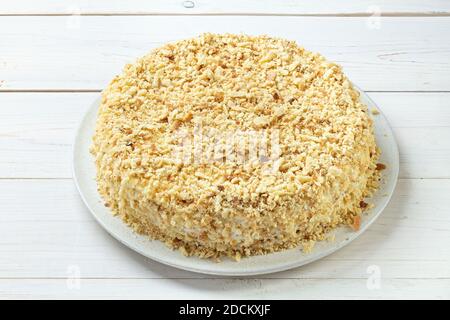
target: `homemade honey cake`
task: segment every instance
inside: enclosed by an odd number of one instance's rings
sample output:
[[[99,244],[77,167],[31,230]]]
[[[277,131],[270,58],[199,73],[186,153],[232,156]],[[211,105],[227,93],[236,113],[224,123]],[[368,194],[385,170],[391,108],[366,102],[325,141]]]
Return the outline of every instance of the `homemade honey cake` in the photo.
[[[268,253],[298,246],[310,251],[315,241],[324,239],[329,231],[343,224],[358,229],[361,213],[370,206],[363,200],[377,188],[379,178],[378,151],[367,107],[360,102],[358,93],[339,67],[319,54],[307,51],[292,41],[263,36],[205,34],[199,37],[165,45],[126,66],[122,74],[114,78],[103,92],[91,152],[95,156],[98,189],[107,206],[138,232],[162,241],[188,255],[217,258],[227,256],[239,259],[244,256]],[[246,133],[237,143],[227,143],[226,136]],[[204,156],[211,145],[215,146],[213,156]],[[200,128],[203,132],[203,140],[195,140]],[[204,132],[215,132],[214,138]]]

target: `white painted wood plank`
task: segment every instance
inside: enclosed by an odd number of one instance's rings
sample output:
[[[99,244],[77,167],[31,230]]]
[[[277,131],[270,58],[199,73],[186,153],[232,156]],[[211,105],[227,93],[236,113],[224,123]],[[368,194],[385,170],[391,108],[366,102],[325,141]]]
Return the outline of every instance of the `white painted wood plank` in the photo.
[[[450,178],[450,168],[448,168],[450,163],[450,127],[415,128],[394,128],[394,132],[399,146],[400,158],[400,176],[406,178],[439,178],[441,177]]]
[[[77,124],[98,93],[0,93],[0,178],[71,178],[71,150]],[[393,128],[400,147],[400,177],[405,178],[450,178],[450,93],[371,93],[370,95],[386,114]]]
[[[111,78],[121,70],[124,64],[131,61],[163,43],[194,36],[207,31],[219,33],[225,32],[274,35],[294,40],[311,50],[321,52],[329,59],[341,64],[351,80],[365,90],[377,91],[412,91],[416,90],[435,91],[450,91],[450,38],[447,33],[450,28],[450,17],[430,17],[401,18],[383,17],[376,21],[359,17],[345,17],[224,16],[39,16],[3,16],[0,20],[0,90],[43,90],[102,89]]]
[[[57,279],[34,279],[30,280],[16,279],[0,279],[0,299],[145,299],[207,299],[349,299],[448,299],[450,295],[450,279],[434,279],[430,280],[416,279],[394,279],[382,280],[380,289],[369,289],[367,285],[367,279],[302,279],[298,280],[284,279],[247,279],[243,280],[229,279],[218,280],[202,279],[183,279],[179,280],[167,279],[117,279],[111,280],[97,279],[81,280],[79,288],[75,288],[65,280]]]
[[[183,0],[154,0],[150,1],[134,0],[123,1],[115,0],[98,0],[94,1],[84,0],[42,0],[38,1],[28,0],[21,0],[11,1],[1,0],[0,14],[102,14],[106,13],[111,14],[207,14],[325,14],[368,14],[374,11],[379,11],[384,14],[440,14],[450,12],[450,5],[448,1],[442,0],[430,0],[426,1],[416,0],[403,1],[399,0],[365,0],[353,1],[327,0],[318,1],[310,0],[290,0],[286,1],[266,0],[226,0],[192,0],[187,2]]]
[[[1,93],[0,98],[0,178],[5,177],[39,178],[72,177],[71,167],[72,155],[72,145],[75,135],[75,129],[87,109],[98,94],[87,93],[81,94],[41,94]]]
[[[450,93],[397,93],[370,92],[369,95],[372,99],[380,108],[389,121],[391,126],[395,128],[414,128],[437,127],[445,127],[450,126]]]
[[[77,270],[82,278],[215,278],[170,268],[145,258],[127,248],[111,237],[96,223],[82,203],[71,180],[0,180],[0,278],[66,278]],[[392,200],[379,219],[359,238],[343,249],[315,263],[289,271],[258,277],[263,278],[306,279],[367,279],[371,265],[379,268],[382,279],[425,279],[450,278],[450,219],[449,211],[450,205],[450,180],[433,180],[407,179],[400,181]]]

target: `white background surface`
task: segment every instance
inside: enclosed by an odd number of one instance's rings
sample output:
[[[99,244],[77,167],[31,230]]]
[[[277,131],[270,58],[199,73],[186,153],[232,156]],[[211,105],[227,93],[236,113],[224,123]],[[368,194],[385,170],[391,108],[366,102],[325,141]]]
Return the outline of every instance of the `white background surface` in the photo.
[[[195,8],[185,8],[182,1],[69,1],[0,0],[0,298],[419,298],[450,298],[450,1],[338,1],[192,1]],[[180,271],[143,258],[112,239],[93,219],[80,200],[71,178],[71,147],[76,125],[96,95],[123,65],[164,42],[193,36],[206,31],[276,35],[295,40],[306,48],[317,51],[344,66],[345,71],[380,107],[392,125],[400,147],[400,180],[392,201],[377,221],[365,234],[343,249],[315,263],[290,271],[252,278],[221,278]]]

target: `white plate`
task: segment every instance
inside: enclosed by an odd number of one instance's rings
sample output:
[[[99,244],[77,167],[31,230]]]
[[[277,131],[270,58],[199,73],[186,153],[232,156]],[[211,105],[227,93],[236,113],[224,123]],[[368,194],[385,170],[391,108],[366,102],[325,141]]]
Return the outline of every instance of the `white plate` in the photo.
[[[93,158],[89,152],[92,136],[94,132],[100,98],[96,99],[81,122],[75,139],[73,161],[74,179],[83,200],[98,222],[114,237],[127,246],[145,256],[164,264],[178,268],[201,273],[218,275],[243,276],[271,273],[285,270],[304,265],[326,256],[345,246],[359,236],[375,221],[387,204],[395,188],[399,169],[399,157],[397,145],[393,134],[385,117],[381,114],[375,116],[371,114],[370,110],[376,107],[374,103],[361,89],[361,99],[369,108],[369,114],[374,119],[377,142],[382,151],[380,162],[387,165],[387,169],[382,171],[383,175],[381,187],[370,201],[376,206],[362,217],[360,231],[354,232],[348,227],[342,227],[335,230],[335,241],[331,242],[325,241],[317,242],[312,253],[306,254],[297,248],[267,255],[244,258],[239,262],[226,259],[219,263],[194,257],[185,257],[178,251],[172,251],[159,241],[151,240],[144,236],[137,234],[119,218],[113,216],[108,208],[104,206],[103,202],[98,193],[95,179],[96,171]]]

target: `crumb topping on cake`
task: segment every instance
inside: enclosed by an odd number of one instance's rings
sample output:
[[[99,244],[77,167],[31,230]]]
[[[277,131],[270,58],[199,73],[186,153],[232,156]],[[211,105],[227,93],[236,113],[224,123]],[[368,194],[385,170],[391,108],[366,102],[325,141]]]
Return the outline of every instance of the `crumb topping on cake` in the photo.
[[[272,252],[301,245],[310,251],[315,241],[324,239],[327,232],[343,224],[357,229],[362,211],[371,206],[362,201],[376,189],[379,176],[377,162],[379,154],[367,108],[360,102],[358,93],[337,65],[328,61],[319,54],[307,51],[292,41],[263,36],[205,34],[199,37],[165,45],[125,67],[123,73],[112,80],[103,93],[91,152],[95,157],[99,192],[111,209],[139,232],[163,241],[187,255],[217,258],[224,255],[238,259],[242,256]],[[241,163],[219,159],[196,161],[195,154],[184,162],[173,156],[180,143],[177,134],[181,129],[191,134],[200,126],[214,129],[218,132],[254,132],[277,133],[279,153],[274,170],[267,171],[268,163],[257,158]],[[243,143],[239,147],[243,155],[251,154],[250,143]],[[200,148],[208,148],[206,141]]]

